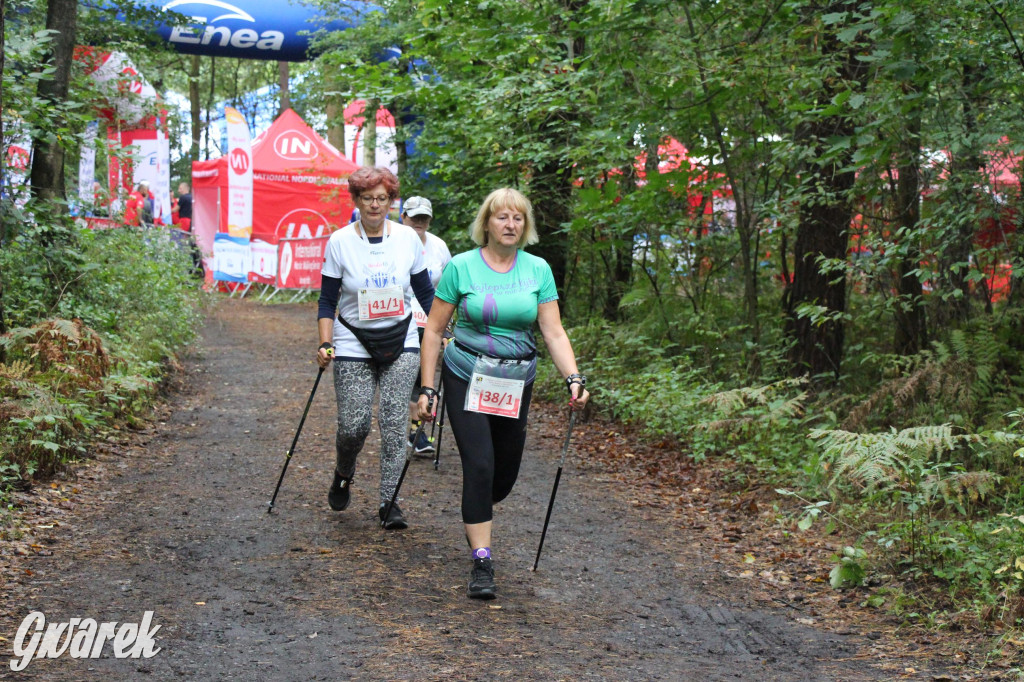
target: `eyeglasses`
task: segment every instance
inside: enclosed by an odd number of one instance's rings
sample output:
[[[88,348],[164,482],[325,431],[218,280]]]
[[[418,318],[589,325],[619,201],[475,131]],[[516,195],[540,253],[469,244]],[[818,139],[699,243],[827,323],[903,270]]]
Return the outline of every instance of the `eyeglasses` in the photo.
[[[390,196],[385,195],[383,196],[360,196],[360,200],[364,203],[371,205],[377,204],[382,205],[387,205],[390,201]]]

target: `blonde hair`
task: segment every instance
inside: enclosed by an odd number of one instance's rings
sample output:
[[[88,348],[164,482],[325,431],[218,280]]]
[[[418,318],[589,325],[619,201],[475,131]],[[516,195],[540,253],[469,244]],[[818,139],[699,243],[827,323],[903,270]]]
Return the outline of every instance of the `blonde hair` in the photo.
[[[520,248],[537,243],[539,239],[535,225],[531,202],[518,190],[511,188],[500,188],[490,193],[482,203],[470,231],[470,235],[474,243],[483,247],[487,242],[487,225],[490,217],[500,209],[513,209],[523,214],[524,218],[524,229],[516,248]]]

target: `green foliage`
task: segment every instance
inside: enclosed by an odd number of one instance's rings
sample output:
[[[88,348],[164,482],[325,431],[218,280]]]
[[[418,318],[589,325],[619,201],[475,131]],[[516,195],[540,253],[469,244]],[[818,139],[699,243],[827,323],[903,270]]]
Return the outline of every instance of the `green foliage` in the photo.
[[[867,553],[861,548],[847,546],[844,547],[836,565],[830,572],[830,585],[835,589],[857,587],[863,584],[867,574],[866,570],[862,564],[867,557]]]
[[[950,425],[917,427],[877,433],[854,433],[838,430],[812,430],[809,435],[820,444],[822,469],[829,472],[828,486],[837,499],[856,493],[863,501],[856,516],[875,527],[864,534],[895,569],[909,576],[938,578],[948,583],[952,594],[974,597],[984,603],[994,601],[999,595],[1019,590],[1020,584],[1015,565],[1020,553],[1024,500],[1020,467],[1007,466],[1024,441],[1018,412],[1010,414],[1014,431],[984,431],[956,434]],[[849,502],[847,514],[859,508]],[[1005,475],[991,470],[998,468],[1009,473]]]
[[[78,266],[78,273],[54,292],[60,281],[46,281],[30,267],[19,271],[15,259],[34,253],[44,264],[56,256],[32,240],[36,230],[23,231],[14,247],[0,254],[8,300],[21,302],[13,319],[30,324],[13,328],[0,338],[5,360],[0,367],[0,488],[14,480],[51,475],[71,460],[86,455],[90,438],[101,430],[132,419],[148,406],[168,362],[192,340],[200,319],[200,301],[195,281],[190,277],[191,260],[172,243],[165,232],[123,229],[100,232],[75,233],[78,255],[71,265]],[[41,321],[30,321],[32,311],[53,310],[60,316]]]

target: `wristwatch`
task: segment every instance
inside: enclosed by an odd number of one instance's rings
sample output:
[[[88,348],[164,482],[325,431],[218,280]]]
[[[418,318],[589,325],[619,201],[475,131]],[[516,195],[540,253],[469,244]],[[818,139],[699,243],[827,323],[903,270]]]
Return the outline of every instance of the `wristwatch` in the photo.
[[[565,378],[565,383],[571,395],[571,386],[574,384],[579,384],[583,389],[587,384],[586,376],[578,373],[573,373]]]

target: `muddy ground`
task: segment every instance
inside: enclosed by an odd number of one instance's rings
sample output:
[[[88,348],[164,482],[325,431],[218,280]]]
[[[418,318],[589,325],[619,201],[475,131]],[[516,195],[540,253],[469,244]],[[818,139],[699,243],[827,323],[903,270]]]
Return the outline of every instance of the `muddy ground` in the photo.
[[[567,419],[557,406],[537,405],[533,411],[523,473],[512,495],[496,509],[494,543],[500,597],[492,602],[472,602],[465,595],[470,563],[459,516],[460,469],[453,439],[446,433],[438,471],[428,459],[414,459],[401,494],[410,529],[382,532],[377,521],[377,428],[360,456],[350,509],[336,514],[325,503],[333,465],[334,394],[327,375],[320,386],[272,515],[266,508],[316,373],[314,308],[307,304],[265,306],[249,300],[225,300],[215,307],[179,382],[151,426],[133,435],[127,446],[113,440],[71,478],[21,494],[19,500],[36,510],[25,536],[2,549],[1,679],[57,680],[218,679],[277,680],[795,680],[962,679],[947,651],[907,643],[905,633],[861,617],[845,619],[810,596],[823,588],[827,564],[808,564],[803,575],[765,563],[767,555],[798,557],[809,552],[794,537],[776,533],[766,546],[745,548],[742,527],[729,536],[729,518],[756,516],[757,501],[732,496],[727,505],[685,458],[666,450],[685,489],[662,490],[641,471],[601,463],[633,459],[635,446],[606,421],[578,424],[538,571],[531,571]],[[160,653],[149,659],[87,659],[36,660],[21,674],[7,667],[17,624],[32,610],[42,611],[51,623],[76,617],[139,622],[144,611],[153,610]]]

